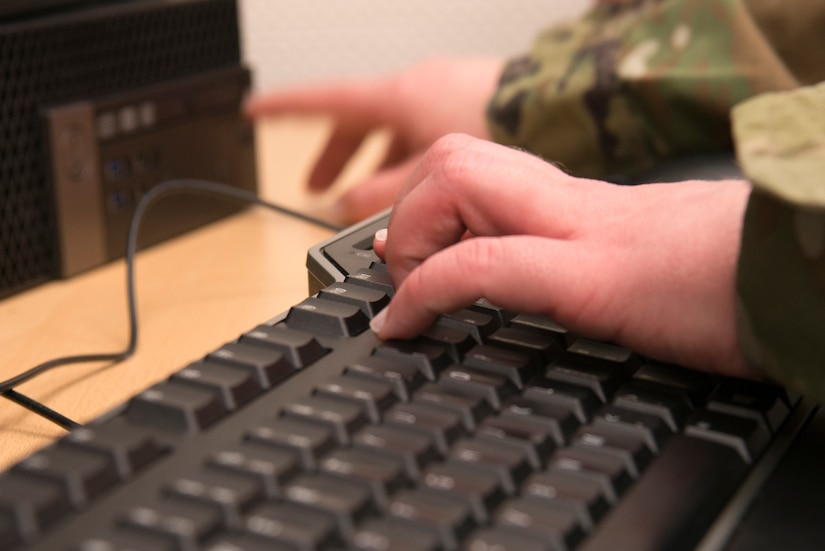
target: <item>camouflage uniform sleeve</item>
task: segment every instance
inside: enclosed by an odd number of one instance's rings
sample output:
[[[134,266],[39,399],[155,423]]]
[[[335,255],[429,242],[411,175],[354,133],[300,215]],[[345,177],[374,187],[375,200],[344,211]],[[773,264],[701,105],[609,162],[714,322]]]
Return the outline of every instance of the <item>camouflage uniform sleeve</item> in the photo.
[[[649,168],[659,160],[675,155],[731,150],[730,108],[757,93],[797,88],[800,82],[786,59],[780,55],[775,42],[785,36],[777,32],[766,33],[760,22],[775,17],[760,6],[777,3],[761,0],[601,0],[583,19],[553,27],[540,35],[527,55],[510,61],[501,76],[499,86],[488,107],[488,125],[494,141],[526,149],[560,165],[577,176],[610,178],[615,175],[632,175]],[[814,10],[825,14],[825,0],[812,0],[796,11]],[[825,47],[825,34],[812,34]]]
[[[732,115],[738,160],[754,187],[745,216],[737,279],[738,310],[741,344],[748,360],[766,373],[806,394],[825,402],[825,180],[825,83],[787,93],[764,95],[737,106]]]

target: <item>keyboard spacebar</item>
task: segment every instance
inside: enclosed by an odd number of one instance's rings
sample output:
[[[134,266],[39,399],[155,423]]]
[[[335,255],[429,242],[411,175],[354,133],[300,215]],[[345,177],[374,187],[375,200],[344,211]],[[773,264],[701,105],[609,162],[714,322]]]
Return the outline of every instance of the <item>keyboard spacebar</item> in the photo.
[[[596,532],[581,546],[580,551],[623,550],[645,551],[662,550],[674,551],[693,549],[749,470],[748,466],[738,453],[724,445],[680,435],[673,438],[662,453],[597,528]]]

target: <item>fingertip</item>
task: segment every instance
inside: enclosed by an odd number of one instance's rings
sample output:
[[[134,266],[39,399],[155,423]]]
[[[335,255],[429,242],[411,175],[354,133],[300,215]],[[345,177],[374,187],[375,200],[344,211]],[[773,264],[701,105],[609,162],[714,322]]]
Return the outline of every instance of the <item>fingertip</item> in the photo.
[[[389,312],[389,306],[387,306],[376,315],[370,322],[370,328],[380,339],[385,340],[383,337],[383,333],[386,322]]]
[[[379,257],[383,259],[386,245],[387,237],[388,232],[386,228],[382,228],[377,231],[374,236],[373,243],[373,250]]]

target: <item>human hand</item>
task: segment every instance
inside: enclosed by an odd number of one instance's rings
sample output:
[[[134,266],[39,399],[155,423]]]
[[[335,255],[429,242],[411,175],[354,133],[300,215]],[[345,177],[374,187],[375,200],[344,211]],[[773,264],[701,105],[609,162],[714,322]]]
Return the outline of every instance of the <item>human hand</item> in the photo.
[[[488,137],[485,118],[486,104],[493,95],[504,60],[483,58],[440,58],[419,63],[400,73],[385,77],[356,79],[273,92],[252,97],[245,106],[248,116],[259,117],[289,113],[331,115],[335,121],[335,127],[311,173],[308,185],[311,191],[322,192],[332,184],[371,131],[384,128],[391,130],[392,138],[387,153],[379,170],[356,184],[339,198],[336,209],[342,221],[349,222],[361,219],[390,205],[399,189],[407,179],[428,147],[445,134],[459,132],[482,138]]]
[[[735,319],[735,274],[743,214],[751,187],[744,181],[693,182],[623,186],[572,177],[530,154],[461,135],[451,135],[434,144],[398,198],[390,218],[386,240],[376,239],[376,252],[385,259],[398,289],[390,304],[372,323],[381,338],[411,338],[430,324],[438,313],[453,311],[483,297],[500,306],[517,311],[546,314],[575,333],[618,343],[653,358],[732,375],[753,375],[746,366],[738,344]]]

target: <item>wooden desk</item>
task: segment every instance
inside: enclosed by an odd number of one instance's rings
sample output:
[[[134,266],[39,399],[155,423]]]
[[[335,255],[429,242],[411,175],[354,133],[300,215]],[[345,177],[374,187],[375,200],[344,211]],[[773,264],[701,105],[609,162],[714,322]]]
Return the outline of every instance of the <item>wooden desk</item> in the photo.
[[[306,249],[333,234],[328,230],[262,209],[253,209],[139,253],[136,271],[140,330],[138,352],[129,360],[116,365],[80,364],[59,368],[22,385],[17,390],[80,423],[91,420],[136,393],[261,322],[272,318],[307,296]],[[0,301],[0,380],[8,378],[46,360],[67,355],[121,351],[127,345],[128,333],[124,262],[119,261],[66,281],[56,281]],[[311,197],[303,191],[304,178],[329,128],[323,120],[292,119],[261,123],[257,133],[260,191],[265,198],[319,216],[332,196]],[[65,433],[62,429],[7,400],[0,398],[0,470],[5,468]],[[372,165],[369,147],[337,185],[343,186]]]

